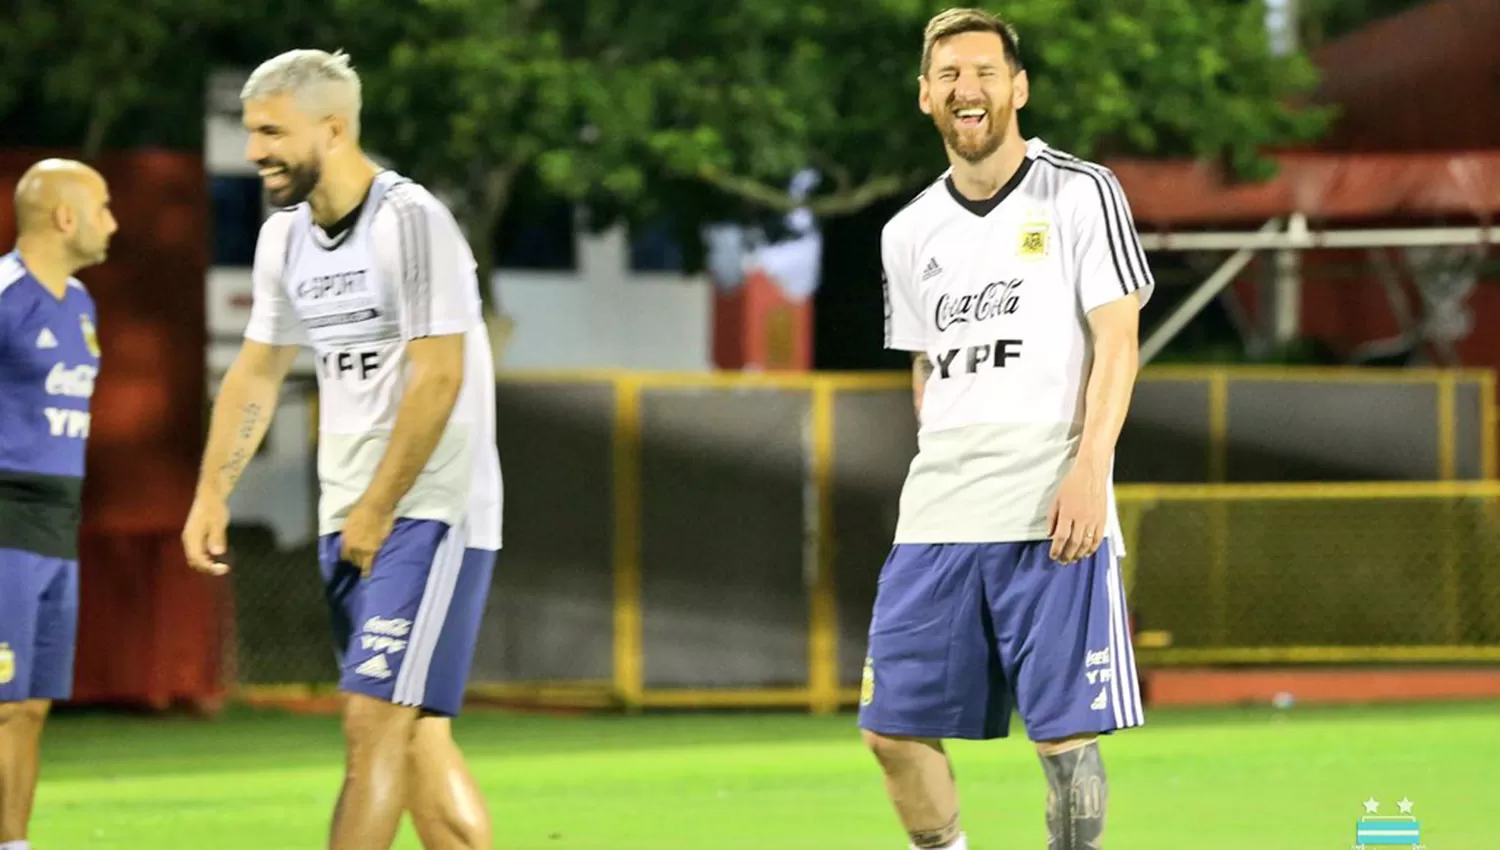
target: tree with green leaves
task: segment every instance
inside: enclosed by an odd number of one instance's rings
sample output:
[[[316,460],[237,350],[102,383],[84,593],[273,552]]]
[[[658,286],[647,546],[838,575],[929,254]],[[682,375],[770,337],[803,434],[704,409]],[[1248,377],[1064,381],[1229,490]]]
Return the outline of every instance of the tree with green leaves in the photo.
[[[130,4],[105,0],[17,0],[0,35],[0,144],[73,148],[82,159],[94,159],[104,150],[148,146],[192,150],[202,145],[206,80],[216,66],[252,64],[293,44],[329,41],[349,27],[334,15],[333,0],[282,0],[274,5],[218,2],[214,0],[142,0]]]
[[[352,51],[367,93],[362,133],[370,150],[399,164],[401,169],[449,196],[473,246],[481,280],[488,280],[493,267],[493,234],[523,170],[535,169],[551,191],[572,199],[602,192],[617,200],[634,201],[645,187],[642,165],[627,154],[627,148],[650,130],[654,78],[661,64],[648,58],[657,45],[656,25],[661,16],[644,4],[558,0],[395,0],[375,6],[355,0],[342,0],[360,13],[359,42]]]
[[[452,192],[484,273],[494,265],[490,239],[519,173],[534,167],[552,191],[635,217],[645,209],[704,205],[705,193],[772,213],[791,209],[788,179],[803,167],[819,168],[825,179],[808,206],[819,216],[847,214],[917,187],[945,167],[939,143],[914,103],[923,25],[945,2],[890,0],[859,4],[808,3],[803,0],[684,0],[651,4],[604,0],[400,0],[378,5],[342,0],[344,10],[359,13],[355,53],[366,82],[369,145],[424,181]],[[1023,130],[1083,156],[1134,154],[1209,157],[1228,161],[1241,176],[1265,174],[1264,148],[1308,140],[1323,128],[1327,115],[1297,105],[1316,82],[1305,56],[1272,56],[1260,4],[1228,0],[1015,0],[1003,10],[1022,32],[1021,48],[1032,80],[1033,102],[1022,114]]]
[[[923,27],[929,17],[952,3],[929,0],[897,0],[836,6],[783,0],[742,0],[716,5],[714,13],[681,21],[666,115],[646,144],[675,173],[696,178],[722,192],[768,208],[787,210],[795,204],[784,189],[788,176],[806,164],[831,177],[809,207],[821,216],[848,213],[928,181],[946,166],[938,139],[915,103]],[[1316,73],[1304,55],[1272,56],[1260,4],[1228,0],[1012,0],[999,11],[1021,31],[1021,51],[1032,85],[1031,103],[1021,114],[1022,130],[1084,157],[1102,158],[1120,155],[1192,156],[1226,161],[1240,177],[1268,174],[1266,148],[1309,141],[1325,128],[1329,114],[1298,105],[1316,84]]]
[[[107,0],[19,0],[0,33],[0,110],[19,105],[27,106],[26,141],[33,144],[75,147],[83,159],[92,160],[107,148],[147,143],[188,149],[199,144],[203,122],[203,82],[209,67],[208,45],[212,35],[237,14],[235,7],[195,0],[141,0],[135,3],[118,3]]]

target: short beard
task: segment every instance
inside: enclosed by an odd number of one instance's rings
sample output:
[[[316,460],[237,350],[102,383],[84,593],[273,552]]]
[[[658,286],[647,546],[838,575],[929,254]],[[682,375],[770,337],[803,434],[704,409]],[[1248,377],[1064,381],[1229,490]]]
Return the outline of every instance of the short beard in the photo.
[[[286,208],[296,206],[306,201],[321,179],[321,162],[314,159],[300,165],[284,164],[289,184],[282,188],[274,190],[269,188],[264,189],[266,198],[271,205],[280,208]]]
[[[990,108],[987,113],[989,129],[977,146],[971,146],[963,141],[957,121],[957,117],[951,109],[945,111],[943,118],[939,122],[939,130],[948,148],[971,165],[982,161],[997,151],[1003,144],[1009,123],[1010,110],[997,110]]]

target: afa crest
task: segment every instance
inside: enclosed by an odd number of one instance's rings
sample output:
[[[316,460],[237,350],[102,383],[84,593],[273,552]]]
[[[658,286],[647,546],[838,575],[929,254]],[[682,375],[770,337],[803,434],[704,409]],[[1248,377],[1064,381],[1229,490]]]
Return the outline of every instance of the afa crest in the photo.
[[[10,649],[8,644],[0,643],[0,685],[6,684],[12,681],[15,675],[15,657],[14,652]]]
[[[80,314],[79,318],[80,328],[85,344],[91,355],[97,358],[101,356],[101,351],[97,337],[96,329],[90,317],[86,314]]]
[[[1025,224],[1021,231],[1016,255],[1025,260],[1037,260],[1047,257],[1048,249],[1050,225],[1045,221],[1033,221]]]
[[[860,703],[863,707],[869,705],[873,701],[875,686],[875,677],[872,659],[867,657],[863,669],[860,697]]]

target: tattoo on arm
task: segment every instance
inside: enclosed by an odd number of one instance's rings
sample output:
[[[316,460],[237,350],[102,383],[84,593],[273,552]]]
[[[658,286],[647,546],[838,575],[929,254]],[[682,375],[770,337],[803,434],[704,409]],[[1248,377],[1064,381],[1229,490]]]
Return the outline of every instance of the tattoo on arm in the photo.
[[[242,417],[237,432],[238,441],[229,457],[217,470],[224,483],[226,491],[234,487],[251,459],[251,452],[248,444],[253,438],[257,427],[261,422],[262,407],[256,403],[248,403],[241,408]]]
[[[956,811],[951,819],[940,828],[932,830],[914,830],[908,832],[912,845],[917,848],[946,848],[956,841],[959,835],[959,816]]]
[[[913,355],[913,365],[914,373],[918,375],[924,380],[932,375],[935,367],[931,360],[925,354],[919,353]]]
[[[242,409],[243,416],[239,430],[239,435],[242,440],[247,440],[251,438],[259,421],[261,410],[260,404],[248,403]]]
[[[912,356],[913,388],[913,403],[918,422],[921,422],[922,403],[927,383],[935,368],[933,362],[923,353],[914,353]]]

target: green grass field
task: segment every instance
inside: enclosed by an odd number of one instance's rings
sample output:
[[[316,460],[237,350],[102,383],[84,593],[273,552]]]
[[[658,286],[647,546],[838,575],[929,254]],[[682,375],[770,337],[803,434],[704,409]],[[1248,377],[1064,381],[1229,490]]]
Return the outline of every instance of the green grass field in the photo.
[[[860,745],[851,717],[745,714],[564,718],[473,712],[457,727],[496,820],[496,848],[523,850],[901,850],[906,842],[885,800],[875,763]],[[1417,707],[1253,709],[1152,713],[1149,726],[1105,742],[1112,794],[1108,850],[1348,850],[1362,801],[1373,795],[1389,814],[1404,795],[1414,802],[1426,844],[1434,850],[1481,850],[1499,845],[1491,808],[1500,803],[1500,704]],[[90,848],[248,850],[321,847],[342,769],[337,719],[235,710],[213,721],[91,715],[61,716],[50,728],[32,838],[38,850]],[[1039,767],[1028,744],[1019,740],[953,746],[972,850],[1045,848]],[[397,846],[418,847],[408,827]]]

